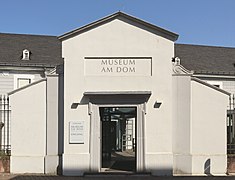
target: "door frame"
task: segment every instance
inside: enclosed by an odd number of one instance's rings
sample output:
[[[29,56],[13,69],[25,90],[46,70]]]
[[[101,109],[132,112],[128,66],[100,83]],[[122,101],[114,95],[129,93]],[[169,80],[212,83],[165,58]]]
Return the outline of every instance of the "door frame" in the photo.
[[[90,127],[90,171],[93,172],[101,172],[102,162],[101,151],[102,153],[101,136],[102,136],[101,131],[101,125],[99,109],[101,107],[136,107],[137,112],[136,123],[136,172],[143,172],[145,169],[145,141],[144,143],[145,137],[145,128],[144,126],[146,110],[146,103],[134,104],[125,104],[120,103],[116,104],[111,103],[103,104],[98,104],[90,102],[89,103]]]

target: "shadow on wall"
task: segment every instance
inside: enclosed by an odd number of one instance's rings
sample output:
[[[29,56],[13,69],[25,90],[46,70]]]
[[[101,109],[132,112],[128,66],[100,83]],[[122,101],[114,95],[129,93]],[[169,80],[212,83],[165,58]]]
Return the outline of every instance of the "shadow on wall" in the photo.
[[[39,179],[37,180],[46,179],[73,179],[79,180],[86,179],[92,180],[99,179],[106,179],[117,180],[122,179],[126,180],[128,179],[132,180],[141,179],[145,180],[156,179],[176,179],[180,180],[179,179],[183,178],[183,180],[186,180],[185,177],[173,177],[171,168],[164,168],[152,169],[151,171],[156,172],[154,173],[143,172],[137,173],[131,173],[123,172],[125,173],[115,172],[104,172],[100,173],[94,172],[89,172],[88,173],[89,169],[82,169],[82,168],[79,170],[71,168],[72,169],[65,169],[66,173],[70,174],[70,176],[62,175],[57,175],[37,174],[25,174],[11,175],[14,176],[9,178],[9,179],[18,180],[26,180]],[[77,175],[80,170],[81,173],[80,176]],[[88,172],[86,173],[83,174],[82,172]],[[104,175],[108,175],[109,176],[104,176]],[[1,180],[1,175],[0,178]]]
[[[211,159],[210,158],[206,160],[204,164],[204,173],[209,176],[213,175],[211,173],[211,168],[210,170],[211,164]]]
[[[8,177],[5,179],[19,180],[37,180],[48,179],[53,180],[51,179],[62,180],[67,179],[76,180],[88,179],[81,174],[81,176],[78,176],[79,172],[89,171],[87,169],[83,169],[81,168],[80,170],[71,168],[72,169],[65,169],[65,170],[67,174],[71,174],[70,176],[58,175],[50,174],[52,175],[44,174],[23,174],[9,175],[9,179]],[[93,178],[89,178],[90,180],[93,179]],[[94,177],[95,180],[97,178],[95,177]],[[4,180],[5,178],[5,177],[3,178]],[[0,178],[1,180],[1,175]],[[101,179],[103,179],[102,177]],[[14,177],[11,177],[12,176]]]
[[[154,108],[160,108],[160,107],[162,104],[162,102],[157,102],[157,100],[154,104]]]
[[[171,177],[173,176],[173,168],[171,167],[166,167],[168,166],[162,167],[164,166],[160,167],[157,168],[153,166],[149,166],[146,168],[146,172],[143,172],[144,174],[148,173],[152,175],[153,176],[157,176],[164,177],[162,176]],[[139,174],[138,171],[137,174]]]
[[[99,94],[99,92],[96,93],[98,94],[84,94],[81,99],[80,102],[75,102],[71,104],[71,108],[74,109],[79,105],[86,105],[90,103],[107,104],[139,104],[143,103],[148,102],[149,99],[151,95],[151,92],[149,95],[148,91],[146,94],[139,94],[134,92],[133,94],[130,93],[120,92],[120,94],[109,94],[109,92],[108,91],[106,95],[105,92]]]
[[[123,176],[123,179],[131,179],[135,180],[140,178],[146,180],[146,176],[152,177],[154,179],[158,178],[162,179],[162,177],[173,177],[173,169],[169,167],[170,168],[162,168],[158,167],[160,168],[154,168],[147,170],[139,172],[131,171],[115,171],[95,172],[91,172],[90,170],[84,169],[76,170],[78,169],[65,169],[67,175],[68,174],[79,174],[80,171],[81,173],[79,177],[92,177],[94,174],[94,177],[99,177],[99,175],[101,176],[100,178],[105,180],[104,175],[110,175],[106,177],[108,177],[113,180],[116,179],[122,179]],[[117,175],[121,175],[122,176],[117,176]],[[78,175],[74,175],[76,176]],[[143,175],[145,176],[142,176]]]
[[[58,105],[59,103],[58,110],[58,143],[58,147],[59,163],[57,169],[57,173],[58,175],[62,175],[62,155],[64,151],[64,75],[62,74],[60,74],[58,82],[59,87],[58,98]]]
[[[80,102],[73,102],[71,105],[71,109],[78,109],[76,108],[80,105],[85,105],[89,104],[89,98],[84,96],[82,97]]]

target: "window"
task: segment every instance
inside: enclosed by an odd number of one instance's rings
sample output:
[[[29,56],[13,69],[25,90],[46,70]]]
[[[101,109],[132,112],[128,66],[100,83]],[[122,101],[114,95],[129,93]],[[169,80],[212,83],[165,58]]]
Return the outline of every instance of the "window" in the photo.
[[[18,75],[14,75],[14,89],[17,89],[27,85],[33,82],[34,78],[34,75],[30,75],[16,74]]]
[[[20,88],[27,85],[31,83],[31,79],[25,78],[18,78],[17,81],[17,88]]]
[[[24,51],[23,49],[22,60],[30,60],[30,51],[26,49]]]

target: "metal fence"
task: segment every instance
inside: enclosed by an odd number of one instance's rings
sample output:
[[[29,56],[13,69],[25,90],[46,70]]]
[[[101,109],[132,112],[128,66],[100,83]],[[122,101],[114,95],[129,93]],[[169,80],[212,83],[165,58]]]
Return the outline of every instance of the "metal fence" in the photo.
[[[229,109],[227,111],[227,152],[229,155],[233,155],[234,154],[235,156],[235,94],[234,94],[230,96],[229,101]]]
[[[0,153],[1,153],[0,155],[10,155],[11,151],[10,138],[10,116],[11,112],[9,102],[9,97],[6,95],[0,95]]]

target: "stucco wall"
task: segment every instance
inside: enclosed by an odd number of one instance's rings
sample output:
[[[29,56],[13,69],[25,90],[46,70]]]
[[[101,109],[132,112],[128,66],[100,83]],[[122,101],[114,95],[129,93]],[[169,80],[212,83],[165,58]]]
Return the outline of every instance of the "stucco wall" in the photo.
[[[47,76],[46,87],[46,136],[46,144],[45,165],[45,173],[51,173],[56,174],[61,166],[59,162],[59,158],[58,155],[61,155],[61,151],[59,151],[60,147],[62,144],[62,137],[59,137],[59,134],[63,133],[63,131],[60,132],[61,127],[60,127],[59,110],[59,77],[56,75],[49,75]]]
[[[192,135],[191,152],[193,156],[193,163],[194,165],[192,170],[194,174],[199,174],[203,172],[214,174],[226,174],[227,161],[226,156],[227,137],[226,128],[226,122],[228,99],[228,95],[211,88],[195,81],[191,81],[192,109],[192,123],[191,127]]]
[[[83,93],[89,91],[150,91],[153,93],[147,103],[147,111],[145,125],[145,133],[146,165],[147,171],[156,171],[168,174],[172,172],[172,105],[172,96],[171,59],[174,55],[173,46],[173,42],[149,31],[144,27],[138,27],[130,23],[125,22],[119,19],[116,19],[107,23],[73,37],[62,42],[63,57],[65,62],[65,70],[64,74],[65,82],[65,100],[64,117],[65,115],[64,132],[65,136],[64,141],[64,173],[71,174],[66,172],[66,169],[81,169],[81,165],[85,169],[89,170],[89,165],[82,162],[89,162],[89,148],[90,118],[88,112],[88,107],[87,102],[83,102],[84,98]],[[152,57],[152,75],[148,76],[114,76],[110,75],[102,76],[87,76],[84,71],[86,57]],[[85,120],[85,144],[69,144],[69,140],[68,123],[73,120]],[[157,110],[153,108],[155,101],[163,103]],[[72,109],[71,106],[74,103],[80,103],[76,109]],[[77,160],[82,156],[84,161]]]
[[[192,174],[199,175],[206,174],[221,175],[226,173],[227,160],[226,157],[226,110],[228,103],[228,94],[222,92],[215,88],[189,76],[177,75],[173,76],[174,100],[175,102],[173,126],[175,128],[173,131],[174,137],[173,141],[174,161],[174,170],[176,174]]]
[[[58,89],[58,75],[51,75],[44,79],[40,80],[24,87],[14,91],[9,94],[11,109],[11,125],[12,123],[11,130],[11,145],[12,149],[11,154],[11,173],[57,173],[57,169],[60,164],[58,155],[61,153],[61,149],[62,143],[62,137],[59,138],[59,123],[58,102],[59,98]]]
[[[46,85],[46,81],[42,81],[38,83],[23,89],[12,94],[10,94],[10,102],[12,110],[11,118],[12,122],[11,131],[12,131],[11,144],[12,149],[11,162],[11,169],[10,167],[12,173],[23,173],[21,172],[30,173],[44,173],[44,159],[46,148]]]
[[[173,126],[173,142],[174,164],[174,173],[177,174],[190,174],[192,168],[191,151],[191,96],[191,77],[186,75],[181,75],[179,76],[173,76]]]

